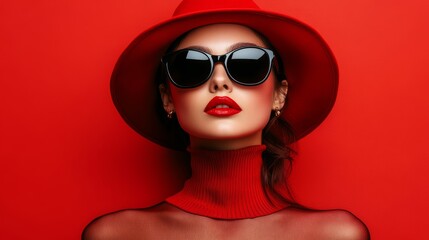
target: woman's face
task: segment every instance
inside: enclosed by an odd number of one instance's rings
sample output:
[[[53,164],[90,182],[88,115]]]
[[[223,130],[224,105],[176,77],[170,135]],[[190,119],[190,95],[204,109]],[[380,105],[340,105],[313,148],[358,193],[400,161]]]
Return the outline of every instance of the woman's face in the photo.
[[[228,76],[222,64],[217,63],[209,80],[198,87],[185,89],[176,87],[169,81],[169,88],[170,92],[163,96],[164,106],[175,111],[180,125],[190,136],[191,147],[213,149],[236,149],[248,146],[261,144],[262,131],[269,120],[270,113],[280,101],[275,101],[278,95],[275,90],[277,85],[275,77],[272,73],[263,84],[255,86],[242,86],[232,81]],[[254,31],[244,26],[233,24],[216,24],[199,28],[192,31],[186,36],[178,46],[176,50],[187,48],[203,49],[211,55],[222,55],[234,49],[249,45],[254,46],[267,47]],[[285,92],[288,84],[283,84]]]

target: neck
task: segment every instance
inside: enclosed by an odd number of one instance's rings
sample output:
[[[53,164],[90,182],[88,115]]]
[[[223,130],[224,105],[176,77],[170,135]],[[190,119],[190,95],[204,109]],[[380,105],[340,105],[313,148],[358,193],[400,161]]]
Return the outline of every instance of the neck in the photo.
[[[194,136],[190,136],[190,149],[199,149],[222,150],[230,150],[246,148],[247,146],[260,145],[262,137],[262,130],[256,132],[237,139],[238,138],[234,138],[228,139],[222,138],[221,140],[217,139],[198,138]]]
[[[261,180],[262,154],[266,147],[262,145],[258,145],[236,150],[227,150],[223,151],[190,149],[191,157],[192,176],[185,184],[183,190],[166,200],[169,203],[188,212],[208,217],[224,219],[233,219],[250,218],[267,215],[285,208],[286,204],[280,203],[273,198],[268,196],[264,191]]]

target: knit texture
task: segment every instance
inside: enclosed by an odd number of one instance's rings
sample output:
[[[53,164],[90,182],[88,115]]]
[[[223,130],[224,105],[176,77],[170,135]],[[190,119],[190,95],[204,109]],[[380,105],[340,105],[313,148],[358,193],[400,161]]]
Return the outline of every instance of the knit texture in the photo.
[[[262,152],[267,148],[263,145],[258,145],[236,150],[217,151],[194,149],[189,149],[191,156],[192,177],[185,184],[184,188],[176,194],[166,199],[167,202],[187,212],[208,217],[222,219],[235,219],[252,218],[267,215],[279,211],[288,205],[275,200],[275,198],[268,198],[264,192],[261,180]]]

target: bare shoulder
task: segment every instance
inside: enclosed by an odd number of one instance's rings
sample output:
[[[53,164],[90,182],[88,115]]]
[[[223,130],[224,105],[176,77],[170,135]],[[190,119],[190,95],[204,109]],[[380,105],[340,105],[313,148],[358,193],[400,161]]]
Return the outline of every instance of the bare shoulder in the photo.
[[[317,220],[321,227],[320,229],[322,235],[330,239],[358,240],[366,240],[370,239],[368,230],[365,224],[358,218],[350,212],[345,210],[330,210],[328,211],[322,211],[317,214],[318,215]]]
[[[86,226],[82,234],[82,240],[104,240],[127,239],[143,239],[151,234],[151,229],[154,229],[154,225],[161,221],[163,214],[161,213],[168,211],[164,204],[160,204],[152,207],[140,209],[130,209],[118,211],[101,216],[95,219]]]
[[[369,232],[365,224],[358,218],[350,212],[345,210],[324,210],[324,211],[295,208],[289,208],[280,213],[284,216],[285,224],[290,232],[296,232],[296,234],[308,236],[303,239],[318,239],[341,240],[369,240],[370,238]]]

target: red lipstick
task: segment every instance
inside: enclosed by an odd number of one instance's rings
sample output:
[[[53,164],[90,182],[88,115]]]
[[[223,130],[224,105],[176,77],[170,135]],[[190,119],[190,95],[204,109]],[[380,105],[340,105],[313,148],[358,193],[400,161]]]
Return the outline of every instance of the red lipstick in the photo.
[[[208,103],[204,110],[207,114],[214,116],[221,117],[225,117],[233,115],[239,113],[241,110],[240,106],[233,100],[230,98],[226,96],[216,96]]]

